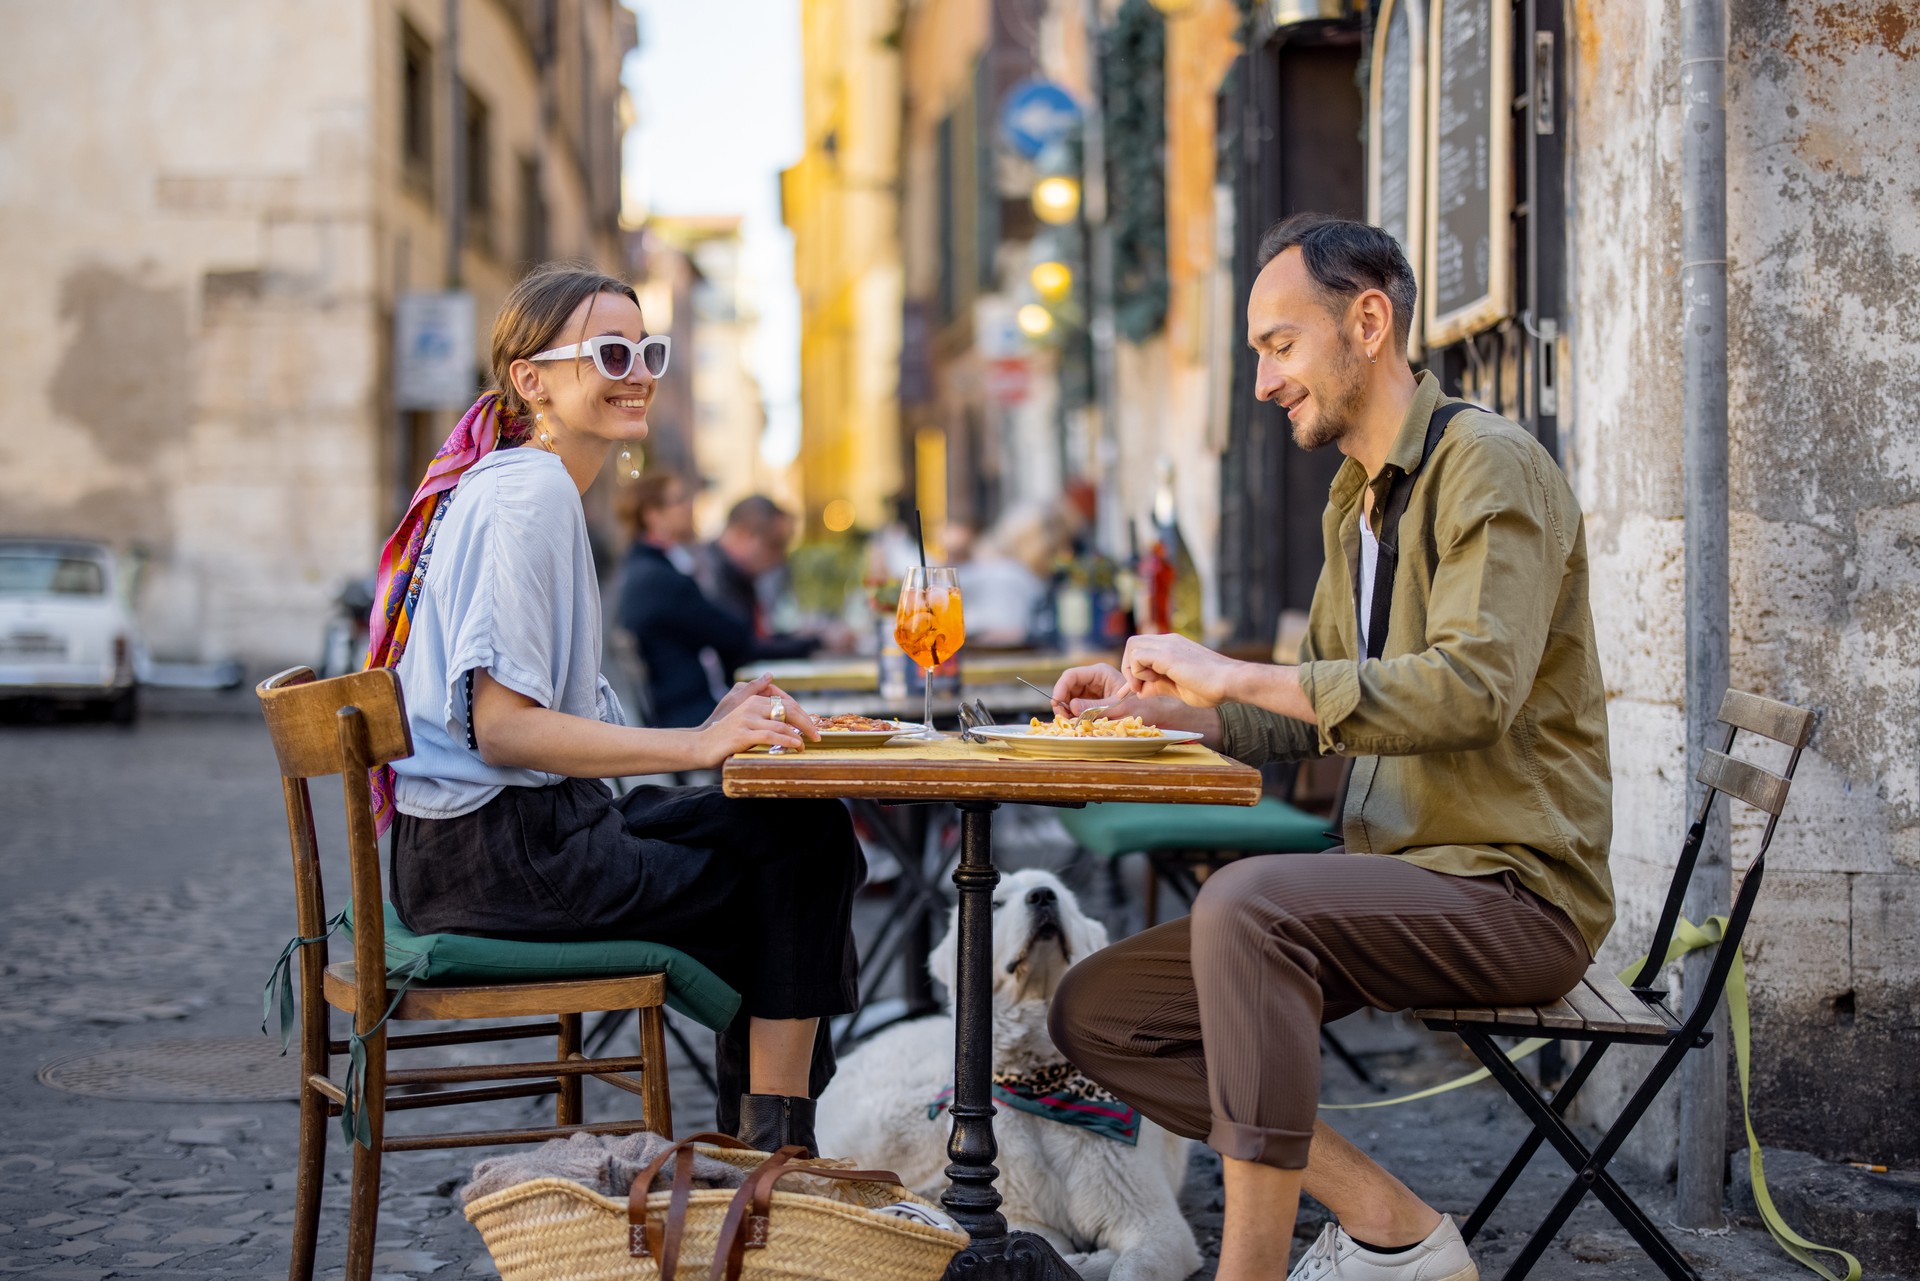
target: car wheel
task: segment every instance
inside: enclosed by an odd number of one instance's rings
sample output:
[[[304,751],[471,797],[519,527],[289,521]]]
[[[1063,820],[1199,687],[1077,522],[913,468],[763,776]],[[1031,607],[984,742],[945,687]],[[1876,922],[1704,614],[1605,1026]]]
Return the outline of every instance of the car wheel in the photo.
[[[112,699],[108,704],[108,718],[114,724],[122,726],[131,726],[136,723],[138,716],[138,687],[130,687]]]

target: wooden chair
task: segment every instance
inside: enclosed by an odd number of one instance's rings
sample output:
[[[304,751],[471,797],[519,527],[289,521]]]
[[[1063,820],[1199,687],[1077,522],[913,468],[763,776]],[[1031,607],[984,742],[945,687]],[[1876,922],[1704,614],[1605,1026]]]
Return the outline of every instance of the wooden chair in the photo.
[[[354,1143],[346,1272],[347,1281],[365,1281],[372,1272],[382,1157],[385,1152],[535,1142],[576,1133],[623,1134],[647,1128],[671,1137],[671,1111],[663,1033],[667,978],[662,972],[604,975],[583,979],[474,984],[390,983],[381,878],[368,775],[371,768],[410,755],[412,747],[397,678],[390,670],[372,670],[321,681],[301,666],[272,677],[257,688],[281,771],[292,854],[298,929],[301,1077],[298,1175],[290,1278],[307,1281],[313,1272],[329,1118],[343,1115],[352,1099],[360,1138]],[[330,933],[307,779],[341,774],[346,800],[353,961],[328,965],[326,934]],[[387,1136],[384,1119],[392,1111],[548,1095],[558,1095],[554,1127]],[[389,1069],[390,1051],[546,1037],[557,1039],[551,1061]],[[641,1055],[590,1059],[580,1053],[583,1012],[638,1010]],[[643,1119],[583,1125],[581,1079],[592,1075],[643,1098]],[[385,1031],[387,1020],[497,1020],[539,1015],[552,1021],[397,1035]],[[330,1036],[329,1008],[351,1015],[355,1034],[345,1041]],[[331,1077],[332,1057],[351,1057],[346,1081]]]
[[[1533,1123],[1533,1130],[1463,1226],[1461,1235],[1471,1242],[1545,1141],[1572,1167],[1574,1178],[1504,1275],[1507,1281],[1524,1278],[1585,1195],[1593,1192],[1673,1281],[1699,1281],[1696,1271],[1605,1168],[1689,1051],[1709,1044],[1707,1025],[1721,999],[1762,882],[1765,858],[1800,757],[1814,727],[1814,713],[1750,693],[1728,691],[1717,718],[1727,728],[1722,750],[1708,752],[1697,777],[1708,790],[1684,843],[1647,956],[1628,987],[1603,965],[1592,966],[1577,989],[1549,1005],[1521,1008],[1425,1009],[1413,1012],[1430,1028],[1456,1031]],[[1659,982],[1715,798],[1724,793],[1768,814],[1760,849],[1743,880],[1703,985],[1682,1020],[1669,1011]],[[1663,1051],[1601,1141],[1589,1150],[1564,1119],[1567,1108],[1611,1045],[1647,1045]],[[1545,1098],[1492,1041],[1498,1035],[1586,1041],[1588,1048],[1560,1088]],[[1737,734],[1744,730],[1786,745],[1791,753],[1783,774],[1776,773],[1731,755]]]

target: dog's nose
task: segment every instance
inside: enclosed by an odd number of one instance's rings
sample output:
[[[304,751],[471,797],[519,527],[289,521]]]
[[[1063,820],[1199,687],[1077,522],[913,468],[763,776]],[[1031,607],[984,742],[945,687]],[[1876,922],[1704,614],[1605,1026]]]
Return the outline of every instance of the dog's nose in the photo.
[[[1049,905],[1055,903],[1057,897],[1053,889],[1042,887],[1031,890],[1025,899],[1030,906]]]

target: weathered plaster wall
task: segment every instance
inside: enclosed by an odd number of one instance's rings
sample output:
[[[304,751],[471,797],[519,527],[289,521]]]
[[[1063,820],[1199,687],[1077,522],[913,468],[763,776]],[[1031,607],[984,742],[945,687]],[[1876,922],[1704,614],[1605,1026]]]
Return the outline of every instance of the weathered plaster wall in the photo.
[[[1770,1142],[1859,1159],[1913,1161],[1920,1150],[1920,850],[1920,434],[1913,429],[1920,400],[1920,147],[1920,4],[1913,0],[1792,5],[1733,0],[1729,74],[1729,174],[1734,680],[1821,710],[1822,722],[1771,855],[1766,907],[1749,954],[1756,1011],[1758,1122]]]
[[[1910,1160],[1920,1153],[1920,1114],[1910,1105],[1920,1078],[1920,868],[1920,439],[1910,427],[1920,396],[1920,313],[1910,296],[1920,265],[1920,94],[1920,3],[1794,5],[1733,0],[1728,78],[1733,682],[1819,709],[1822,719],[1770,855],[1766,885],[1746,949],[1755,1011],[1755,1121],[1766,1142],[1859,1159]],[[1683,831],[1683,549],[1679,299],[1678,0],[1643,6],[1572,3],[1574,441],[1568,461],[1587,513],[1616,768],[1614,870],[1622,916],[1603,958],[1622,965],[1644,946]],[[1645,1123],[1630,1154],[1655,1167],[1671,1161],[1671,1126]],[[1593,1091],[1597,1111],[1616,1106],[1626,1077],[1608,1072]],[[1736,823],[1736,866],[1743,870],[1758,844],[1758,824]]]
[[[0,440],[0,530],[143,540],[156,555],[143,596],[143,619],[156,651],[183,656],[308,656],[316,649],[327,599],[345,574],[370,563],[375,520],[373,385],[379,336],[371,289],[369,6],[209,0],[156,5],[137,0],[93,0],[85,5],[4,4],[11,70],[0,96],[0,277],[8,282],[8,305],[0,314],[0,373],[13,415]]]

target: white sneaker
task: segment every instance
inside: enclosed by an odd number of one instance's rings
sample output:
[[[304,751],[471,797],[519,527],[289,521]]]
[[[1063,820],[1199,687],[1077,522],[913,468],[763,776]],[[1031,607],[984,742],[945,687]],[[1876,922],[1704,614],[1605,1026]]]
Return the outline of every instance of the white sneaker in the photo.
[[[1381,1254],[1358,1245],[1335,1221],[1327,1224],[1321,1234],[1289,1274],[1288,1281],[1478,1281],[1479,1273],[1451,1216],[1443,1216],[1440,1224],[1422,1242],[1400,1253]]]

